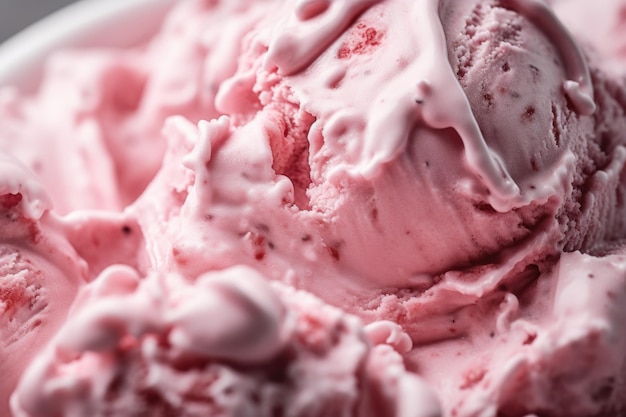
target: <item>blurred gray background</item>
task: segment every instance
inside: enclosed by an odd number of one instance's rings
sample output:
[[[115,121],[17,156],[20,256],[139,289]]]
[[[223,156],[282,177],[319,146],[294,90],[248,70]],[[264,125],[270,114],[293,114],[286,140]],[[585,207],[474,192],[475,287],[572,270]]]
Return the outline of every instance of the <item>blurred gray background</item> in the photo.
[[[45,16],[66,5],[74,2],[74,0],[0,0],[0,43],[17,32]]]

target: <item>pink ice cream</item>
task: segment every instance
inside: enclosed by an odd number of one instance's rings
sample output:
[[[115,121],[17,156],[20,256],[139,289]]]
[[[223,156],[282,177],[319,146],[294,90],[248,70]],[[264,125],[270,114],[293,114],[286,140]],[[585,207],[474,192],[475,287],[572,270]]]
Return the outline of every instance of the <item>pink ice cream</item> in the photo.
[[[41,348],[15,361],[14,378],[0,388],[15,417],[68,416],[391,416],[401,417],[626,416],[626,256],[622,247],[626,231],[626,92],[619,41],[604,44],[590,31],[576,30],[585,2],[526,0],[489,1],[404,0],[192,1],[178,3],[150,42],[132,48],[66,50],[52,56],[38,93],[29,97],[9,88],[0,92],[0,148],[30,168],[29,186],[10,191],[8,200],[59,244],[53,249],[66,257],[60,263],[41,246],[24,246],[25,237],[12,239],[5,282],[32,269],[12,259],[32,254],[35,265],[44,257],[63,273],[43,265],[31,279],[36,289],[61,292],[50,311],[27,311],[7,325],[34,339]],[[41,331],[27,328],[31,315],[51,320]],[[623,0],[604,0],[611,10],[626,10]],[[53,206],[32,204],[44,200],[46,189]],[[621,30],[619,18],[605,30]]]

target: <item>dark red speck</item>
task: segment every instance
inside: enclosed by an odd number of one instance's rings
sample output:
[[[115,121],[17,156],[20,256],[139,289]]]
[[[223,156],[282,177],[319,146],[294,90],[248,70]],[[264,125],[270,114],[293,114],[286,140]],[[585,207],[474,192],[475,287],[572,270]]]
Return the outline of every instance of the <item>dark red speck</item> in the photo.
[[[188,260],[181,251],[177,247],[173,247],[172,250],[172,254],[174,259],[177,264],[183,266],[187,264],[188,264]]]
[[[266,254],[265,246],[265,242],[266,240],[264,236],[259,234],[254,234],[253,239],[252,237],[252,242],[254,250],[254,255],[255,259],[261,261],[259,260],[265,259],[264,258]]]
[[[523,343],[524,345],[528,345],[533,343],[537,336],[536,334],[528,334],[526,338]]]
[[[351,52],[349,47],[348,46],[344,44],[339,48],[338,53],[337,55],[339,59],[346,59],[350,57],[351,56]]]
[[[525,110],[523,114],[521,116],[521,120],[524,121],[529,122],[533,120],[536,111],[534,107],[532,106],[528,106]]]
[[[21,202],[22,198],[22,194],[18,193],[16,194],[5,194],[0,196],[0,204],[3,208],[8,209],[12,208],[16,206]]]
[[[327,247],[329,253],[334,259],[338,261],[340,258],[340,254],[338,248],[329,246],[330,247]]]

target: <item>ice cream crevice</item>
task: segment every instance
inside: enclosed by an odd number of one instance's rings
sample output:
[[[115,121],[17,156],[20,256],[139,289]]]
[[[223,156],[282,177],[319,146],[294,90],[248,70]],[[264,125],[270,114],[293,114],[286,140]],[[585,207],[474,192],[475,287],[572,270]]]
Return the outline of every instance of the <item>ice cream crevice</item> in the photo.
[[[263,115],[265,119],[265,130],[267,134],[272,154],[272,167],[276,174],[285,176],[291,181],[294,191],[294,203],[300,210],[307,210],[311,208],[307,192],[312,183],[311,177],[310,154],[309,150],[310,144],[308,137],[311,127],[316,120],[314,116],[298,108],[298,104],[288,103],[272,106],[271,103]]]

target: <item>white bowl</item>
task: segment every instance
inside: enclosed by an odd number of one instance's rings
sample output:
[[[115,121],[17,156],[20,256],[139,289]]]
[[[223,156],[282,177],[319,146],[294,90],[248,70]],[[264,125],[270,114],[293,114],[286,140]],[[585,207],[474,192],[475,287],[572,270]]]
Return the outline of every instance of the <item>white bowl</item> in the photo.
[[[176,0],[83,0],[64,8],[41,20],[0,45],[0,86],[12,85],[26,92],[31,92],[36,89],[42,72],[43,63],[52,51],[68,47],[96,47],[100,46],[115,47],[129,47],[147,39],[158,27],[166,13]]]

